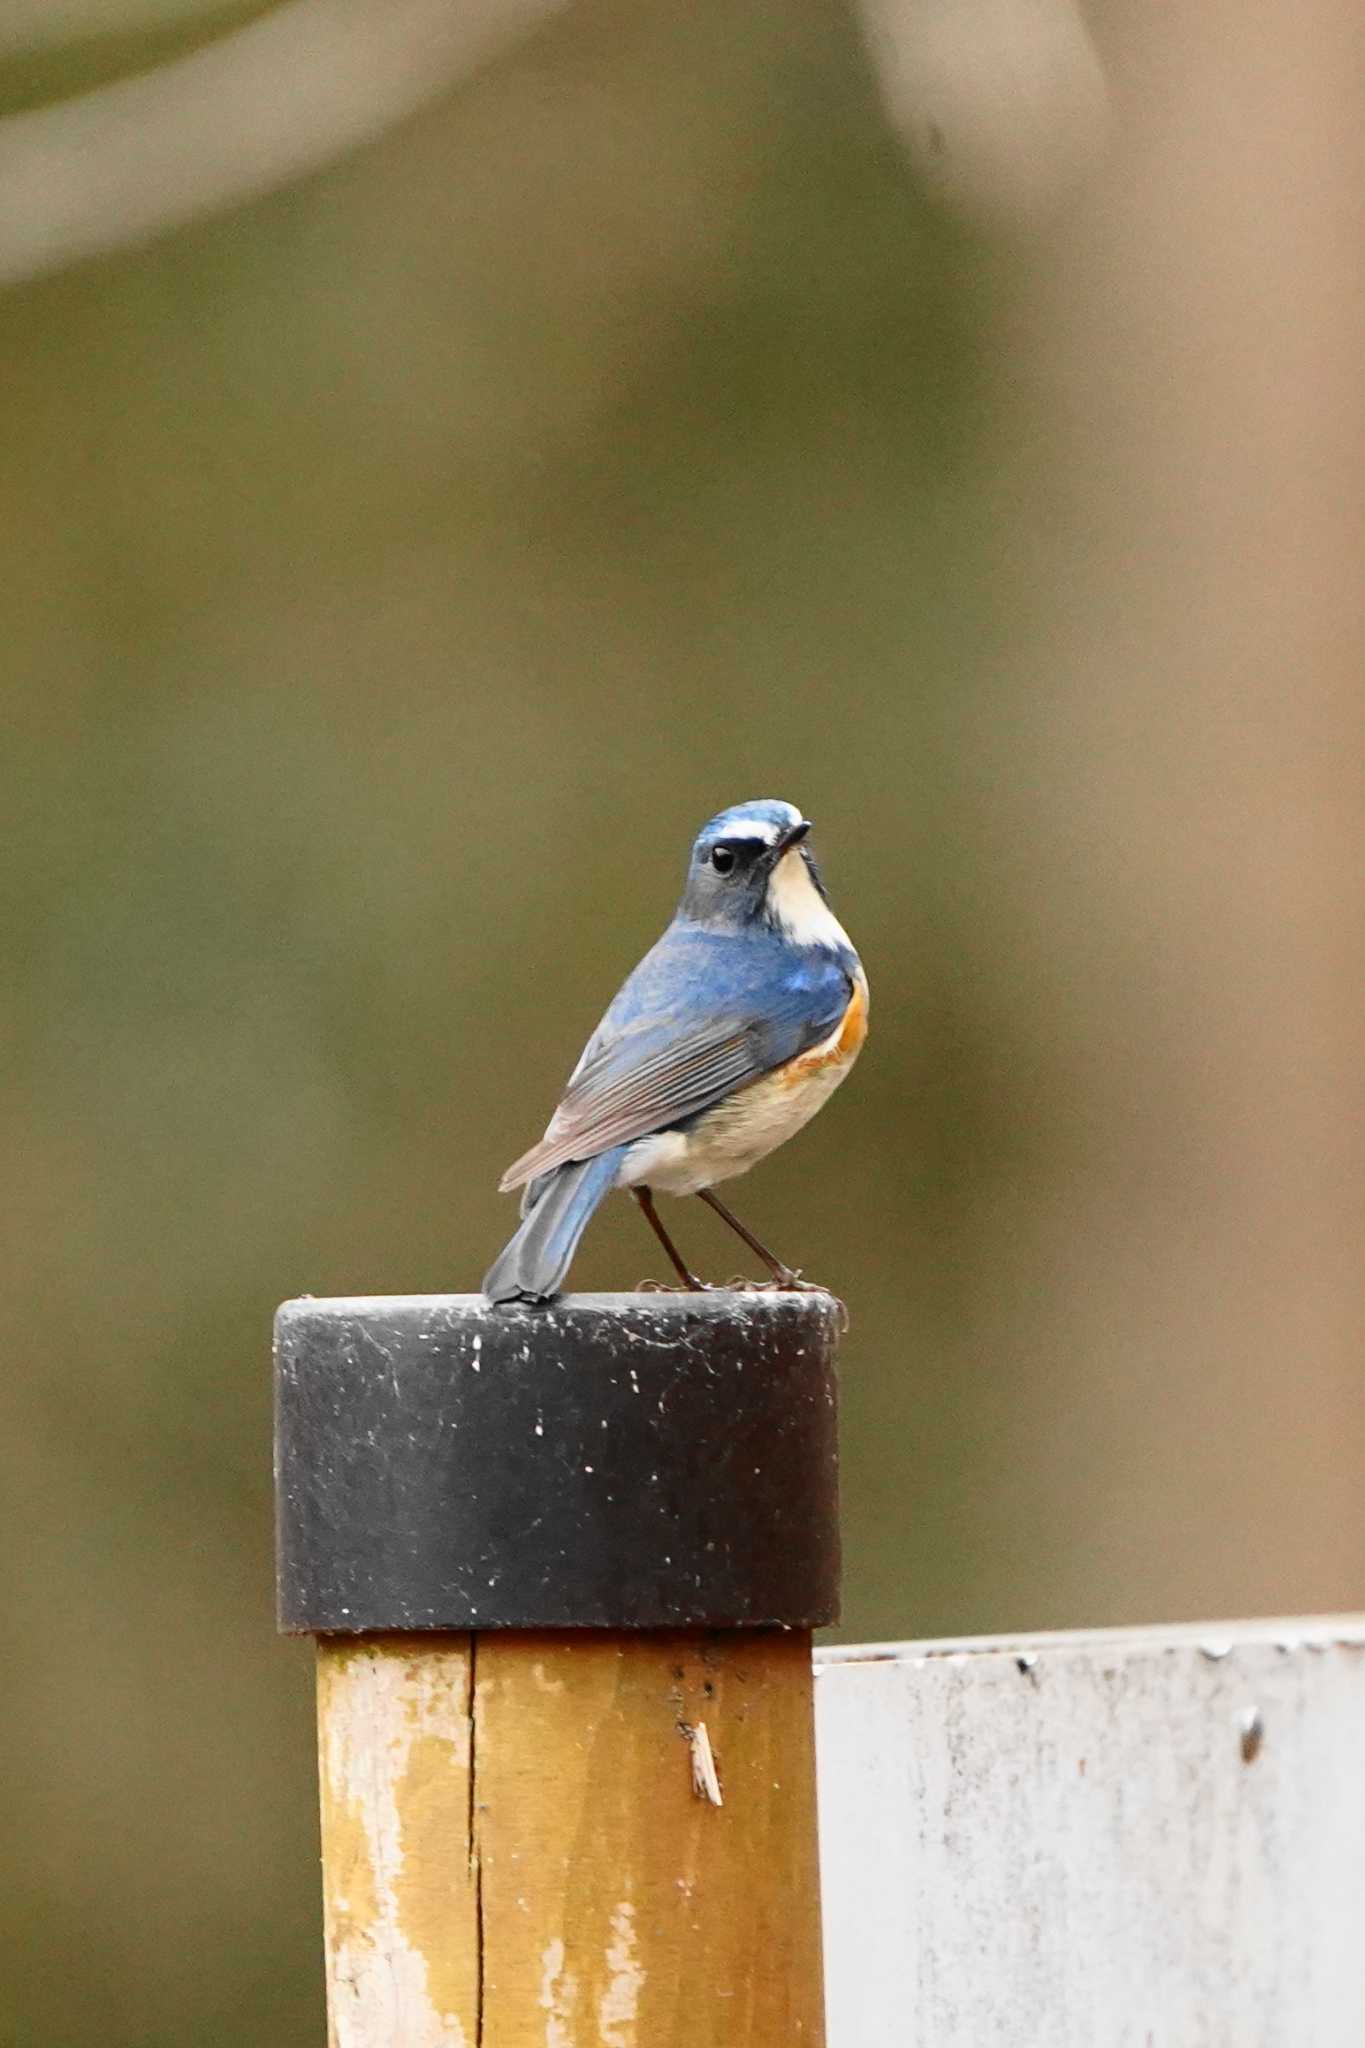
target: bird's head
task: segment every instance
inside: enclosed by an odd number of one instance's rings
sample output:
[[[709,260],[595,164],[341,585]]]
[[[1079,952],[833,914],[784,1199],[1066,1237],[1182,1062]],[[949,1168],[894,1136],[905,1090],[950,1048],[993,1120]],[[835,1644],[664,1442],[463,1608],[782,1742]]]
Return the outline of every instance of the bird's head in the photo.
[[[778,799],[756,799],[731,807],[707,822],[694,843],[680,911],[696,923],[739,926],[765,921],[788,930],[788,935],[802,939],[815,907],[824,908],[825,893],[806,841],[811,825],[796,807]]]

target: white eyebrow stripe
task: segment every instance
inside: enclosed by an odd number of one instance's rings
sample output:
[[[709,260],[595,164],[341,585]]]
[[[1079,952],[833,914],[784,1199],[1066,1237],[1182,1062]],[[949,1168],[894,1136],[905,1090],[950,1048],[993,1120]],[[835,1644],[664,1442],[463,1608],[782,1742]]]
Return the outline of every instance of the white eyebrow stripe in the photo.
[[[767,845],[775,843],[780,828],[747,822],[743,825],[725,829],[717,835],[718,842],[724,842],[752,840]]]

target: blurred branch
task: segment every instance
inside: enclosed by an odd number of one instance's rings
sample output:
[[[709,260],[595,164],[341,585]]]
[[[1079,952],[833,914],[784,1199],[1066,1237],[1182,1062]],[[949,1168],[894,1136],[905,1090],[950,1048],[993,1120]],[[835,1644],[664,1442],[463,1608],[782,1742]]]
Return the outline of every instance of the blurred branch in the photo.
[[[231,208],[323,166],[378,136],[564,6],[569,0],[291,0],[291,4],[187,57],[71,100],[0,120],[0,282],[13,282],[149,239],[192,220]]]

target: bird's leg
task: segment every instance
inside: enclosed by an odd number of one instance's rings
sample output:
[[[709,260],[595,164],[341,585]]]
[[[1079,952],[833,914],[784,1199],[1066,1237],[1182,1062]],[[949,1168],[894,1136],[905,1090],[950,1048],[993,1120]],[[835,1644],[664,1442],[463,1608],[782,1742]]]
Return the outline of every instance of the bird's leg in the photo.
[[[802,1281],[799,1273],[789,1268],[776,1258],[719,1199],[710,1188],[698,1191],[699,1197],[719,1215],[763,1262],[772,1277],[772,1283],[778,1290],[825,1291]]]
[[[636,1186],[633,1191],[643,1213],[658,1238],[684,1289],[691,1291],[707,1291],[707,1284],[691,1272],[685,1264],[657,1214],[651,1191],[647,1186]]]

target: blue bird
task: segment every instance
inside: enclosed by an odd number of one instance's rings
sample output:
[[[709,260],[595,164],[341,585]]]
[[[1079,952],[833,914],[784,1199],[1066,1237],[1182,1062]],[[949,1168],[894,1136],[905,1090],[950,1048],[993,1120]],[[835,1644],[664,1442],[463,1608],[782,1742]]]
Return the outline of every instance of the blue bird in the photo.
[[[712,1192],[717,1183],[746,1171],[807,1123],[849,1071],[867,1035],[868,985],[857,953],[834,915],[806,840],[810,823],[789,803],[766,799],[737,804],[704,825],[693,846],[682,900],[670,926],[627,979],[585,1048],[542,1139],[507,1170],[500,1189],[524,1188],[521,1226],[487,1272],[482,1289],[493,1302],[548,1302],[557,1294],[587,1223],[610,1189],[631,1189],[685,1289],[702,1289],[659,1219],[652,1194],[699,1195],[766,1265],[777,1287],[799,1286],[799,1276],[776,1259]]]

